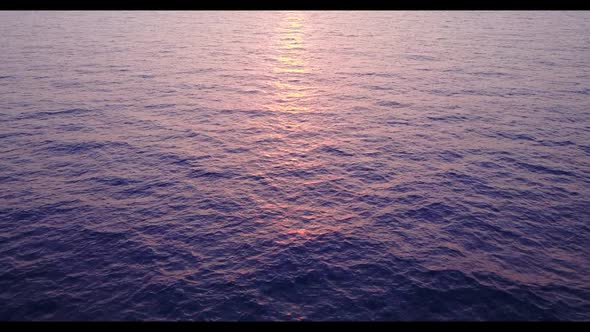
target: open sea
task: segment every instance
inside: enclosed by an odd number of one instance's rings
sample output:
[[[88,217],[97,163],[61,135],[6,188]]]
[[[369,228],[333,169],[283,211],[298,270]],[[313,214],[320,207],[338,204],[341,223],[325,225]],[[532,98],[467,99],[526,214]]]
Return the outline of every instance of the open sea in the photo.
[[[590,12],[443,12],[232,11],[174,12],[5,12],[0,12],[0,320],[193,320],[216,321],[275,320],[590,320]]]

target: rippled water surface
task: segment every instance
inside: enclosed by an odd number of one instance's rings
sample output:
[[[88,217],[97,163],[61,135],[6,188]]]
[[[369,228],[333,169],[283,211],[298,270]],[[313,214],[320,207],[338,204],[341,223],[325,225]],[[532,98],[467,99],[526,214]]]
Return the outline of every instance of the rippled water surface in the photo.
[[[275,12],[0,12],[0,320],[590,320],[590,12]]]

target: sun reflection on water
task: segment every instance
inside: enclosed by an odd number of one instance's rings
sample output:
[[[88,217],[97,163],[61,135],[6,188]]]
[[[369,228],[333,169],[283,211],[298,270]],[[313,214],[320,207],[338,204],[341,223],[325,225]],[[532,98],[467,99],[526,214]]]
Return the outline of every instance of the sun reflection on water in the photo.
[[[267,107],[276,111],[283,111],[298,112],[309,111],[309,106],[305,104],[308,97],[307,91],[311,88],[305,82],[305,75],[310,73],[306,60],[306,47],[304,41],[305,30],[304,23],[305,13],[297,12],[290,12],[285,14],[284,18],[277,29],[276,40],[274,47],[275,54],[272,70],[276,79],[273,83],[276,93],[273,104]]]

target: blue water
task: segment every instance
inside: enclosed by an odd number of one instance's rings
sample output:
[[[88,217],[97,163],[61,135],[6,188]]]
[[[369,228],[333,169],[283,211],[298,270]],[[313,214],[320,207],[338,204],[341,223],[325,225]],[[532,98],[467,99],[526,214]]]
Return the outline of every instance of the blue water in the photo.
[[[0,320],[590,320],[590,12],[314,12],[0,12]]]

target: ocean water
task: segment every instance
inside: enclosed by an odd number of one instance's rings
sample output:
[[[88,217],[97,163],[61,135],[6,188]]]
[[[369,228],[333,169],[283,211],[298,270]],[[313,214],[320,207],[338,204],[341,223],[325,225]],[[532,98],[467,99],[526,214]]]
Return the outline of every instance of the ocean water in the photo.
[[[21,320],[590,320],[590,12],[213,12],[0,12],[0,320]]]

